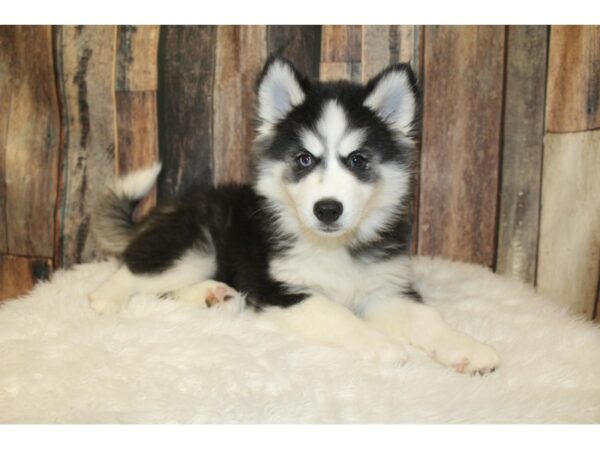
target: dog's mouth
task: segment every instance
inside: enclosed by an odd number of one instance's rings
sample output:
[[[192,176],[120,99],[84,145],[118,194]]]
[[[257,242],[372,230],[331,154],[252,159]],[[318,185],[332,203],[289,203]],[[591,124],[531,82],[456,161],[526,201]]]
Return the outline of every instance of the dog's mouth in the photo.
[[[316,229],[322,233],[330,235],[336,235],[341,234],[344,230],[344,229],[341,225],[337,224],[320,224]]]

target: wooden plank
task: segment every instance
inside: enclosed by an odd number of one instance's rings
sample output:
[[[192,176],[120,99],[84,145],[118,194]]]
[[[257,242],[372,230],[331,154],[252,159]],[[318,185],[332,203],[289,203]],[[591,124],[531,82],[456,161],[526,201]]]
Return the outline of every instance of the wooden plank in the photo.
[[[298,70],[315,79],[319,77],[319,67],[321,55],[321,26],[312,25],[302,26],[293,26],[271,25],[267,27],[267,37],[268,53],[272,53],[281,54],[290,60]]]
[[[56,244],[55,262],[58,267],[89,260],[99,254],[89,233],[90,212],[99,195],[103,193],[107,182],[115,177],[115,112],[114,87],[116,30],[114,26],[65,26],[56,28],[56,58],[59,77],[63,124],[63,165],[59,195],[60,206],[57,212],[59,232]]]
[[[552,26],[551,31],[548,70],[548,78],[546,118],[547,130],[553,132],[562,132],[588,130],[600,128],[600,26]]]
[[[255,95],[254,91],[255,81],[263,66],[267,56],[266,26],[219,26],[217,30],[213,109],[213,158],[214,164],[213,179],[215,184],[247,182],[251,180],[251,147],[253,135],[252,122],[255,105]]]
[[[215,54],[216,26],[163,26],[160,31],[158,64],[159,70],[158,102],[159,152],[163,167],[158,186],[158,201],[171,199],[195,184],[208,186],[212,184],[212,109]]]
[[[158,131],[157,118],[156,95],[155,91],[116,92],[117,133],[117,173],[121,175],[136,170],[148,167],[153,163],[158,161]],[[149,211],[156,203],[156,193],[154,189],[141,204],[136,214],[143,215]]]
[[[547,48],[548,26],[509,26],[508,30],[502,164],[502,177],[500,201],[496,271],[532,284],[535,282],[539,225],[540,191],[543,145]]]
[[[34,286],[37,281],[48,279],[52,269],[51,259],[47,258],[39,258],[18,256],[0,255],[0,301],[9,299],[26,294]]]
[[[362,28],[362,49],[361,53],[362,71],[362,81],[365,82],[390,65],[402,62],[410,63],[415,73],[419,74],[420,70],[421,51],[420,51],[422,27],[409,25],[392,26],[382,25],[364,25]]]
[[[361,81],[361,52],[362,26],[327,25],[322,27],[321,63],[320,68],[320,76],[323,81],[332,80],[345,79],[355,81]]]
[[[117,44],[115,74],[117,130],[117,171],[119,175],[150,166],[158,160],[158,133],[156,91],[158,87],[157,62],[159,26],[118,26],[117,31]],[[156,201],[156,193],[154,189],[142,203],[136,213],[142,216],[153,207]]]
[[[116,91],[156,91],[158,86],[157,64],[157,52],[160,26],[136,26],[128,25],[117,27],[117,43],[115,85]]]
[[[16,27],[8,26],[4,26],[0,28],[0,111],[10,111],[12,95],[12,87],[14,83],[14,72],[13,68],[17,66],[14,42],[16,39]],[[7,134],[10,116],[9,114],[5,113],[0,114],[0,253],[8,253],[8,221],[6,203],[6,184],[5,180],[6,162],[6,148]]]
[[[558,302],[568,306],[574,312],[592,318],[594,306],[597,297],[600,267],[600,175],[600,130],[576,133],[546,135],[543,163],[542,198],[537,283],[539,291]]]
[[[498,161],[502,111],[503,68],[505,28],[496,26],[434,26],[425,28],[424,80],[424,113],[419,211],[419,228],[418,249],[421,254],[435,255],[492,266],[495,258],[495,233],[498,181]]]
[[[60,123],[54,75],[51,28],[47,26],[0,27],[0,104],[2,108],[2,129],[0,136],[1,167],[3,175],[1,228],[3,232],[0,247],[9,252],[25,255],[39,255],[50,258],[53,254],[55,194],[57,189]]]

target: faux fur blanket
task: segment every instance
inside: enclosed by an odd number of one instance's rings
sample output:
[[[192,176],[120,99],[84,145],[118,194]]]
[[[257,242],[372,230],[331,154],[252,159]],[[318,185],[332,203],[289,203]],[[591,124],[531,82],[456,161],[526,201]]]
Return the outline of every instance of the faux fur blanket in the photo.
[[[526,286],[493,274],[481,267],[420,257],[413,262],[423,296],[436,306],[451,324],[498,349],[503,365],[489,376],[466,376],[441,367],[416,350],[411,350],[411,359],[404,367],[392,367],[360,360],[342,350],[309,343],[274,328],[252,312],[239,315],[221,310],[202,310],[149,296],[135,296],[126,310],[115,316],[98,316],[87,306],[86,295],[115,268],[113,262],[88,264],[55,273],[51,281],[39,285],[27,297],[0,305],[0,423],[283,423],[491,423],[600,423],[600,328],[571,316]]]

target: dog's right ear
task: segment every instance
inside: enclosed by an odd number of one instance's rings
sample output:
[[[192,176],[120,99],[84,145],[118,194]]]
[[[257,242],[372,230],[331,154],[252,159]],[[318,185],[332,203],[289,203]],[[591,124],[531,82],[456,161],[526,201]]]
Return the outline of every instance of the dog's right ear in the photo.
[[[296,106],[302,103],[305,98],[305,89],[308,82],[292,65],[289,61],[277,56],[271,56],[266,63],[257,84],[257,90],[258,106],[257,110],[259,126],[259,133],[266,134]]]

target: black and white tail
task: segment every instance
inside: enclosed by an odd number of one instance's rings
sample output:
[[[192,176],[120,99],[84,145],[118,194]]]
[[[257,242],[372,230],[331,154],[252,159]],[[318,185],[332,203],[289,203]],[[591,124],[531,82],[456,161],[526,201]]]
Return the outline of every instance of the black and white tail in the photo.
[[[119,254],[123,252],[135,234],[135,223],[132,218],[136,206],[150,191],[154,185],[161,169],[161,163],[156,163],[151,167],[130,173],[116,180],[107,193],[102,197],[93,211],[92,220],[92,232],[100,248],[112,254]]]

